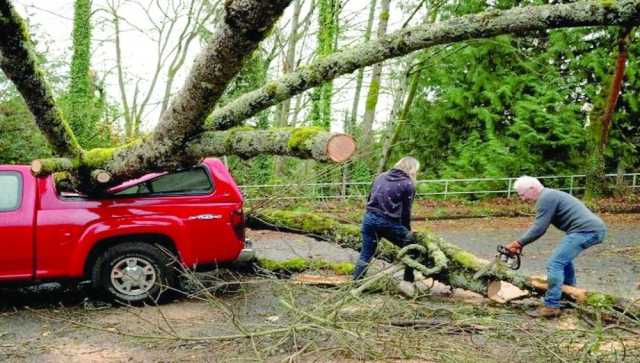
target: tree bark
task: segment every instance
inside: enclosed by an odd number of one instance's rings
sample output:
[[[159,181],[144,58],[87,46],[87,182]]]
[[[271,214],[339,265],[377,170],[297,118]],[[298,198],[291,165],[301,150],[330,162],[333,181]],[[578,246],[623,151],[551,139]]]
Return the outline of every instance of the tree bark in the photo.
[[[355,127],[358,115],[358,111],[360,99],[360,95],[364,76],[364,68],[359,68],[356,78],[356,85],[349,124],[345,126],[345,132],[352,133]],[[369,7],[369,13],[367,22],[367,26],[365,32],[363,36],[365,42],[370,41],[373,24],[375,17],[375,12],[377,0],[371,0]]]
[[[320,60],[335,52],[338,35],[338,23],[337,14],[339,14],[339,4],[338,0],[318,0],[318,26],[316,55]],[[312,91],[310,96],[312,104],[309,118],[313,126],[321,127],[328,130],[331,123],[331,101],[333,93],[333,89],[332,80],[323,83]]]
[[[391,150],[398,141],[399,135],[407,120],[413,100],[415,97],[418,87],[420,72],[417,72],[413,77],[410,84],[409,91],[402,109],[396,121],[396,123],[392,128],[392,133],[386,141],[383,147],[382,156],[379,163],[377,173],[381,173],[389,167],[388,162],[391,154]]]
[[[69,97],[70,99],[68,119],[71,128],[78,139],[87,147],[86,141],[94,132],[96,126],[91,124],[94,120],[91,119],[90,114],[92,107],[93,94],[90,73],[91,45],[91,0],[75,0],[73,36],[73,54],[71,62],[71,79],[69,87]]]
[[[58,156],[74,157],[81,156],[80,162],[89,168],[101,168],[112,174],[114,183],[142,175],[150,171],[171,169],[192,165],[195,161],[184,152],[187,142],[202,131],[202,122],[213,107],[228,81],[236,74],[243,61],[264,37],[290,0],[264,2],[255,0],[233,0],[226,3],[227,12],[223,27],[199,56],[185,85],[164,115],[154,134],[148,139],[113,150],[100,149],[83,152],[55,105],[51,92],[35,62],[35,57],[30,49],[24,24],[7,0],[0,0],[0,66],[19,89]],[[511,33],[525,33],[529,31],[581,26],[634,26],[640,24],[640,0],[622,0],[614,2],[587,2],[525,7],[469,15],[439,23],[407,28],[356,48],[329,56],[245,95],[212,113],[214,128],[227,129],[274,104],[338,76],[381,61],[435,45]]]
[[[259,155],[276,155],[291,156],[306,159],[311,159],[322,162],[342,162],[348,160],[355,151],[355,143],[350,136],[343,134],[326,132],[318,128],[309,127],[305,128],[291,129],[255,130],[235,130],[206,132],[192,142],[186,152],[193,158],[201,158],[207,156],[235,155],[244,158],[250,158]]]
[[[632,27],[620,28],[618,39],[618,53],[616,57],[615,66],[602,114],[591,126],[591,138],[593,143],[591,146],[591,154],[588,160],[588,166],[586,182],[585,199],[592,199],[607,192],[605,180],[605,159],[604,152],[608,143],[608,137],[614,113],[617,106],[617,102],[621,92],[627,58],[627,46],[631,39]]]
[[[609,94],[607,99],[606,108],[602,118],[602,126],[599,149],[604,150],[608,143],[608,138],[614,112],[616,108],[618,99],[621,93],[628,53],[627,48],[631,38],[632,28],[629,27],[621,29],[618,41],[618,55],[616,59],[616,64],[613,78],[611,82]]]
[[[321,162],[342,162],[348,160],[356,150],[355,142],[351,136],[339,133],[331,133],[315,127],[261,130],[239,128],[225,131],[211,131],[202,133],[188,143],[185,152],[187,156],[195,160],[212,156],[236,155],[242,158],[250,158],[259,155],[276,155],[291,156],[306,159],[311,159]],[[77,171],[80,165],[77,160],[62,158],[52,158],[33,160],[31,169],[34,175],[42,176],[61,171],[72,172]],[[94,154],[86,159],[91,159],[95,168],[99,168],[103,163],[100,158],[108,159],[112,151],[108,149],[93,149],[87,153]],[[110,178],[103,183],[112,183]],[[95,152],[100,150],[101,154]]]
[[[298,33],[300,24],[299,19],[303,3],[303,0],[294,0],[294,6],[291,22],[291,27],[288,39],[286,56],[283,62],[282,69],[283,74],[287,74],[294,71],[296,56],[296,48],[299,37]],[[287,98],[281,105],[279,112],[277,126],[282,127],[287,127],[290,110],[291,100]]]
[[[303,2],[302,0],[294,0],[293,13],[291,21],[291,27],[288,39],[286,56],[284,60],[283,59],[282,70],[283,74],[288,74],[294,70],[296,59],[296,48],[299,37],[298,33],[300,24],[299,20]],[[279,127],[287,127],[291,105],[291,99],[287,99],[280,105],[275,124]],[[281,178],[284,174],[284,159],[277,157],[273,159],[274,173],[276,177]]]

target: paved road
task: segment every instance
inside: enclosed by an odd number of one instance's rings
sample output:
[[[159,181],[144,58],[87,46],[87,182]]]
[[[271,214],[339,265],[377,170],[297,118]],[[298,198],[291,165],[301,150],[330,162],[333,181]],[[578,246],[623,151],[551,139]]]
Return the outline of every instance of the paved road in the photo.
[[[636,299],[640,298],[640,291],[635,286],[640,279],[640,215],[609,215],[604,217],[610,231],[603,244],[591,248],[582,253],[576,260],[578,286]],[[495,255],[496,245],[507,243],[515,239],[526,229],[532,218],[487,218],[487,219],[427,222],[417,225],[423,228],[427,226],[446,240],[456,244],[483,258],[490,259]],[[523,258],[523,263],[520,271],[529,275],[546,275],[545,264],[558,242],[565,235],[551,226],[548,231],[541,239],[526,247]]]

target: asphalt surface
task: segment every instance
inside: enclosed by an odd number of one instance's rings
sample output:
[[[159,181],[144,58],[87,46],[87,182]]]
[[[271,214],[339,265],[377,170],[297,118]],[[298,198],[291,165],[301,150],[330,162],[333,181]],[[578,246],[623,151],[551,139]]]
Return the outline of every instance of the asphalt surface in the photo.
[[[625,218],[621,216],[612,215],[605,217],[609,231],[603,243],[585,250],[575,261],[578,287],[605,292],[619,296],[640,300],[640,289],[635,288],[640,279],[640,224],[637,217]],[[492,259],[496,253],[496,245],[507,243],[519,237],[532,219],[528,218],[489,218],[476,220],[468,220],[445,224],[432,223],[434,232],[449,241],[485,259]],[[524,249],[520,272],[529,275],[546,275],[546,262],[561,239],[565,234],[551,226],[543,237]]]

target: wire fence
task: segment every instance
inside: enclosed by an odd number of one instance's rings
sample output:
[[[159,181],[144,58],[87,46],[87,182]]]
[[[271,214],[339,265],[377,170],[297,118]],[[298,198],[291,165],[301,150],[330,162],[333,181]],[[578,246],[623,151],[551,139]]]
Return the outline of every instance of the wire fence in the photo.
[[[239,186],[248,201],[271,199],[276,198],[280,200],[349,199],[363,199],[367,197],[372,182],[350,182],[348,183],[316,183],[253,185],[247,185]],[[418,180],[416,184],[417,197],[424,199],[445,199],[452,197],[479,198],[485,196],[503,196],[510,198],[516,194],[513,185],[517,177],[498,178],[442,179]],[[582,193],[585,189],[586,175],[567,175],[563,176],[537,176],[545,186],[565,191],[573,195]],[[633,191],[640,187],[640,173],[628,173],[626,174],[606,174],[605,177],[608,185]]]

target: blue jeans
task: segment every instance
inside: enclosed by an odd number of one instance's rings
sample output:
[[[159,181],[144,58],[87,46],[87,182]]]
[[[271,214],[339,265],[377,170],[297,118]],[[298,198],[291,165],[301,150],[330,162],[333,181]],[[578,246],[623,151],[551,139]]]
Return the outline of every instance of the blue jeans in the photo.
[[[562,293],[561,288],[562,284],[573,286],[576,284],[575,268],[573,261],[582,251],[603,241],[607,231],[599,231],[597,232],[579,232],[567,234],[556,248],[547,263],[547,277],[549,286],[544,299],[544,305],[548,307],[559,308]]]
[[[389,219],[383,215],[368,211],[364,216],[361,230],[362,242],[362,247],[358,261],[357,261],[353,275],[354,281],[363,277],[370,261],[375,253],[379,240],[382,237],[401,247],[414,243],[414,239],[412,234],[409,229],[399,223]],[[412,282],[414,281],[413,269],[405,268],[404,275],[404,280]]]

